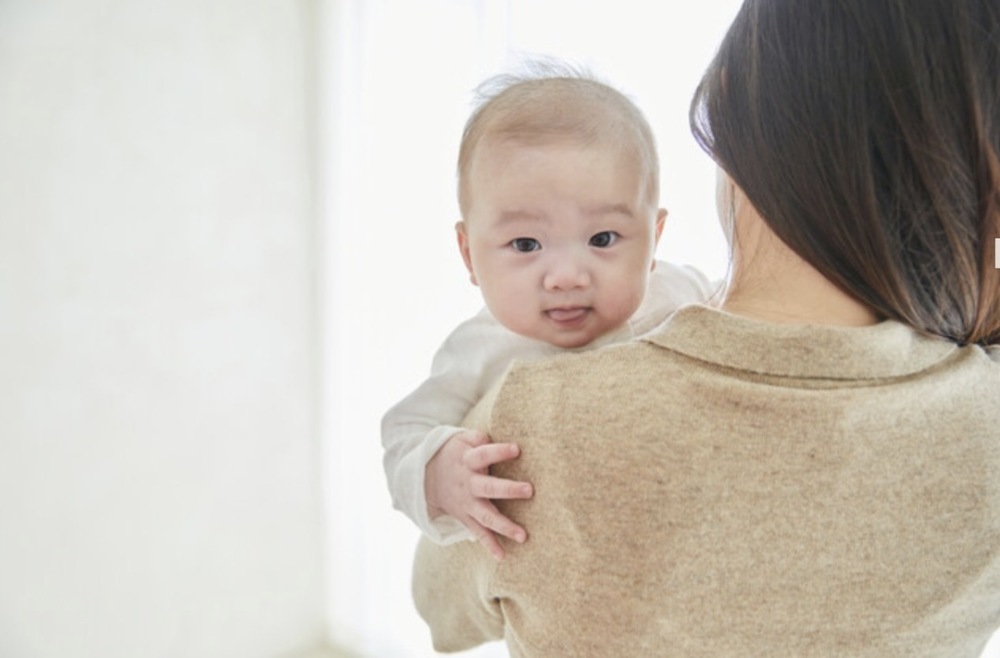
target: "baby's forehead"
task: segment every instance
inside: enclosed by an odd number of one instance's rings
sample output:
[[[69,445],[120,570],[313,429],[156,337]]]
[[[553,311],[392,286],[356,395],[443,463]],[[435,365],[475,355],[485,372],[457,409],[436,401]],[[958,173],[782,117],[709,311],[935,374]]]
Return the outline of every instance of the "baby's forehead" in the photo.
[[[473,155],[465,179],[465,210],[469,210],[482,195],[495,199],[512,195],[519,198],[523,195],[542,194],[554,198],[569,186],[575,199],[590,193],[600,195],[613,188],[617,203],[628,199],[628,205],[639,209],[657,205],[651,180],[653,173],[642,151],[629,143],[606,136],[600,139],[586,138],[577,135],[491,134],[483,138]]]
[[[473,154],[471,165],[478,161],[510,158],[528,152],[577,152],[581,155],[596,156],[635,166],[635,171],[640,174],[648,173],[648,165],[642,149],[612,133],[596,135],[585,135],[560,133],[556,134],[532,132],[528,133],[520,132],[507,131],[487,133],[483,135]]]
[[[516,155],[518,149],[563,148],[569,145],[590,149],[615,160],[617,165],[640,177],[648,199],[654,206],[658,204],[659,172],[655,141],[643,116],[627,98],[600,85],[578,81],[555,81],[537,86],[516,87],[484,104],[468,123],[461,143],[458,166],[460,206],[464,213],[476,192],[476,169],[498,167],[498,154]]]

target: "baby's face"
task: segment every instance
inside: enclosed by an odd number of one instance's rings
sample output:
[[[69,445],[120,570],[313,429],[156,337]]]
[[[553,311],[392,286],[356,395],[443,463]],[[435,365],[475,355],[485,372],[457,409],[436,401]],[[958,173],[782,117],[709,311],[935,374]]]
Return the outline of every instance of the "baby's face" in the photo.
[[[473,281],[481,288],[486,305],[497,320],[514,332],[564,348],[580,347],[621,326],[636,310],[644,295],[665,213],[650,207],[645,197],[645,173],[639,161],[623,149],[607,145],[561,141],[532,144],[493,140],[480,143],[468,173],[470,203],[465,219],[457,226],[459,245]]]

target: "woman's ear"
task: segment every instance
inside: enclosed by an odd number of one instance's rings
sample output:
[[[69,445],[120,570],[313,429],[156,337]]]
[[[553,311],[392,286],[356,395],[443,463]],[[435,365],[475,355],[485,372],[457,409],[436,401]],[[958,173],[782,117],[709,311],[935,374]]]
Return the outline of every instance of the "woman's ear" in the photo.
[[[473,266],[472,261],[468,234],[466,228],[464,221],[458,221],[455,226],[457,241],[461,256],[470,275],[470,280],[473,285],[478,285]]]
[[[729,176],[721,167],[717,166],[716,171],[716,210],[719,223],[727,242],[731,245],[733,239],[734,223],[736,211],[736,185]]]

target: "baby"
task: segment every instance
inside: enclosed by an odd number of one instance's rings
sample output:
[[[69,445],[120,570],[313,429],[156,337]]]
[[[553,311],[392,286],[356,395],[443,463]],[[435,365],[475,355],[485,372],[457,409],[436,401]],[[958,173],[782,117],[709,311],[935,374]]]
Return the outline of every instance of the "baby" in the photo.
[[[490,477],[489,466],[518,457],[517,445],[491,443],[488,436],[459,426],[466,414],[515,360],[537,359],[567,350],[589,349],[629,340],[654,328],[681,305],[705,301],[713,292],[708,280],[697,271],[656,261],[653,255],[668,212],[659,207],[659,166],[653,134],[641,112],[627,97],[607,85],[572,71],[546,72],[543,76],[493,78],[478,89],[485,99],[466,124],[459,152],[458,179],[461,220],[456,226],[458,246],[473,283],[480,288],[487,308],[457,327],[436,353],[430,378],[386,413],[381,426],[385,469],[395,507],[408,515],[429,538],[441,544],[476,537],[499,559],[505,554],[496,534],[523,543],[527,531],[498,512],[491,500],[531,497],[531,484]]]

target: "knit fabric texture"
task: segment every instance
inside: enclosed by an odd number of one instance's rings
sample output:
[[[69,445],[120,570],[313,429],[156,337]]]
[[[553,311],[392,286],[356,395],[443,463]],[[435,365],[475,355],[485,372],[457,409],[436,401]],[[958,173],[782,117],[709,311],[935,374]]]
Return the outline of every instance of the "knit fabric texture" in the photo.
[[[497,563],[480,544],[468,542],[442,547],[422,540],[414,563],[413,595],[438,650],[455,652],[492,639],[506,639],[512,658],[671,656],[908,657],[974,658],[1000,623],[1000,348],[966,347],[922,336],[896,321],[854,328],[767,324],[697,305],[679,310],[660,331],[642,341],[515,366],[467,419],[499,441],[518,443],[522,457],[495,469],[496,475],[533,482],[536,495],[529,501],[497,502],[500,509],[529,530],[524,545],[504,542],[508,557]]]

